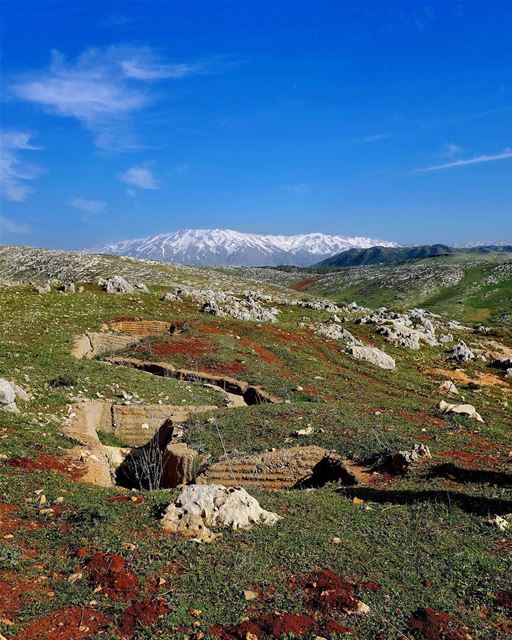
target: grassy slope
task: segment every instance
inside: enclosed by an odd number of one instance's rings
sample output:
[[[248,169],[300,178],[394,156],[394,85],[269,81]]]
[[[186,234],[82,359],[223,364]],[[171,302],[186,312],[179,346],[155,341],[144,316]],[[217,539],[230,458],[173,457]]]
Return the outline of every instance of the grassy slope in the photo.
[[[66,579],[84,564],[73,552],[85,546],[87,559],[95,549],[124,555],[144,586],[154,575],[167,579],[160,590],[171,608],[158,629],[139,629],[136,639],[193,637],[191,607],[203,610],[200,619],[205,632],[212,623],[236,622],[254,603],[245,602],[242,590],[275,587],[275,593],[268,602],[255,605],[261,610],[302,611],[299,594],[287,587],[291,576],[326,566],[353,580],[379,583],[378,591],[361,590],[360,597],[371,606],[371,615],[358,620],[342,615],[340,620],[354,629],[354,638],[403,638],[411,612],[418,606],[434,606],[470,626],[476,639],[505,638],[503,613],[493,606],[494,595],[509,586],[512,538],[488,526],[486,517],[511,499],[506,488],[484,482],[466,484],[430,476],[424,463],[408,478],[391,482],[388,494],[341,490],[333,486],[309,492],[253,492],[263,505],[285,516],[275,528],[260,527],[248,532],[226,532],[215,545],[199,547],[160,533],[156,514],[177,492],[162,491],[144,495],[144,503],[110,503],[117,490],[95,488],[71,481],[59,473],[0,467],[0,501],[16,505],[19,524],[0,550],[0,568],[32,583],[37,577],[46,576],[21,610],[11,615],[13,626],[0,622],[0,632],[10,639],[32,619],[70,604],[85,605],[91,601],[113,621],[110,633],[101,637],[116,638],[114,620],[129,603],[113,601],[95,592],[84,578],[72,583]],[[166,357],[177,364],[220,368],[239,361],[247,370],[238,377],[259,382],[291,403],[216,412],[214,426],[203,416],[190,423],[187,440],[218,458],[224,450],[251,451],[297,444],[292,432],[310,423],[317,433],[301,442],[318,444],[358,457],[375,451],[383,440],[407,446],[422,440],[428,443],[434,456],[430,466],[450,461],[460,466],[499,470],[510,479],[510,439],[511,409],[503,404],[508,394],[494,387],[462,388],[466,401],[474,403],[486,419],[482,426],[461,418],[447,420],[436,415],[435,381],[421,374],[425,369],[446,365],[444,351],[435,348],[412,353],[384,346],[397,359],[397,371],[387,372],[350,360],[339,347],[297,328],[297,322],[305,315],[316,322],[329,314],[284,307],[279,326],[290,334],[283,338],[273,329],[199,314],[193,305],[160,302],[160,288],[147,295],[110,297],[91,286],[84,294],[38,296],[23,286],[0,291],[0,325],[6,338],[0,346],[0,375],[13,378],[37,396],[18,415],[0,414],[0,454],[30,456],[55,455],[58,461],[69,444],[60,434],[60,420],[72,395],[115,397],[121,388],[146,400],[209,402],[211,391],[190,385],[92,361],[74,361],[69,355],[72,336],[118,316],[189,320],[189,330],[178,339],[202,338],[212,346],[207,353]],[[39,514],[36,490],[42,489],[49,503],[59,496],[65,498],[54,519]],[[77,381],[73,389],[48,387],[49,379],[63,374]],[[383,344],[368,326],[353,329],[369,343]],[[469,374],[485,370],[480,362],[465,367]],[[362,505],[352,503],[353,493],[365,499]],[[467,501],[469,496],[478,496],[477,505]],[[406,494],[411,504],[399,504]],[[341,538],[341,544],[332,544],[333,536]]]

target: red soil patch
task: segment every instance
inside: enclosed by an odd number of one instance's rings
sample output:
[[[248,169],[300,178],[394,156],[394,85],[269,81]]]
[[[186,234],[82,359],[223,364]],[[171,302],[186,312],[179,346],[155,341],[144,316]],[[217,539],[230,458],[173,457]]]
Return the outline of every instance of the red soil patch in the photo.
[[[189,355],[201,355],[212,351],[213,347],[211,343],[205,339],[197,337],[183,337],[181,338],[176,338],[170,341],[165,341],[157,343],[151,343],[151,349],[154,354],[159,356],[184,354]]]
[[[0,573],[0,611],[2,616],[6,618],[10,618],[16,615],[19,610],[30,601],[30,596],[42,592],[42,585],[33,579],[27,580],[20,579],[20,575],[12,571],[4,571]]]
[[[315,283],[318,279],[319,278],[313,278],[309,279],[306,279],[298,281],[295,282],[288,286],[291,290],[301,291],[305,289],[310,285]]]
[[[5,461],[5,466],[31,472],[50,471],[60,473],[78,481],[82,474],[82,470],[74,466],[70,466],[68,462],[63,458],[47,454],[41,454],[38,458],[34,459],[21,456],[14,456]]]
[[[221,374],[229,374],[236,375],[243,374],[247,372],[247,368],[242,362],[238,361],[234,361],[230,362],[211,362],[201,363],[201,369],[206,372],[210,373]]]
[[[491,456],[487,454],[477,453],[473,453],[459,449],[454,449],[450,450],[446,450],[438,451],[437,454],[440,458],[452,461],[455,460],[471,468],[481,468],[482,464],[489,465],[495,465],[500,463],[504,460],[501,457]]]
[[[314,610],[320,610],[325,611],[334,610],[344,613],[349,613],[358,611],[359,601],[354,594],[354,585],[339,576],[329,569],[324,569],[316,572],[307,577],[302,580],[302,585],[304,589],[304,603]]]
[[[128,503],[141,504],[145,502],[144,496],[136,496],[120,495],[118,496],[114,496],[107,499],[107,503]]]
[[[14,516],[14,514],[17,510],[17,506],[7,503],[0,503],[0,532],[1,536],[14,533],[18,525],[18,520]]]
[[[14,640],[80,640],[90,638],[102,632],[109,624],[109,619],[102,613],[88,607],[71,606],[66,608],[51,612],[44,616],[33,620],[26,629],[16,636]]]
[[[320,393],[318,387],[317,387],[314,385],[306,385],[303,387],[303,391],[308,394],[315,395]]]
[[[338,613],[353,613],[359,609],[359,602],[354,596],[354,586],[327,568],[303,578],[293,578],[289,586],[294,589],[299,587],[304,590],[304,604],[311,610],[311,614],[287,614],[271,613],[262,615],[233,626],[214,625],[208,632],[217,640],[245,640],[249,639],[260,640],[267,638],[279,638],[289,635],[296,637],[309,636],[313,633],[329,637],[335,634],[342,634],[351,633],[351,629],[324,615],[334,610]]]
[[[168,612],[168,606],[163,598],[158,597],[153,600],[149,598],[138,600],[131,604],[120,616],[118,622],[118,631],[122,638],[133,638],[137,628],[144,628],[152,626]]]
[[[274,364],[276,365],[280,364],[280,360],[276,355],[266,348],[259,344],[247,338],[242,337],[240,340],[241,344],[250,348],[265,362],[269,364]]]
[[[304,336],[300,334],[282,330],[282,329],[270,325],[266,325],[259,328],[264,332],[270,333],[279,338],[296,343],[300,343],[304,341]]]
[[[226,335],[229,333],[223,329],[215,323],[197,323],[197,329],[206,333],[217,335]]]
[[[311,633],[317,626],[316,622],[311,616],[298,614],[288,614],[280,615],[275,613],[271,613],[260,617],[250,621],[246,621],[236,626],[229,626],[215,625],[210,628],[209,633],[215,638],[219,640],[245,640],[248,638],[259,640],[266,638],[279,638],[284,636],[293,634],[298,637]]]
[[[468,634],[467,628],[459,626],[455,627],[452,617],[448,615],[431,608],[419,608],[408,621],[409,629],[426,640],[467,640]]]
[[[105,553],[96,553],[85,567],[84,572],[87,576],[90,582],[96,586],[102,588],[102,594],[110,597],[115,600],[131,600],[138,594],[138,578],[132,571],[127,568],[126,560],[121,556],[115,554]]]
[[[505,610],[509,616],[512,616],[512,591],[503,591],[498,593],[494,601],[494,604],[501,608]]]

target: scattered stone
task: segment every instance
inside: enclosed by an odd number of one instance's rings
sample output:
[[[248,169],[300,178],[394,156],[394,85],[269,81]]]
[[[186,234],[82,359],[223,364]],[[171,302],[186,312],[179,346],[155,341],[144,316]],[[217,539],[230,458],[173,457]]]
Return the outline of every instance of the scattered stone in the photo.
[[[242,488],[227,487],[220,485],[189,485],[182,492],[175,501],[168,506],[160,524],[164,530],[198,542],[211,542],[218,536],[211,529],[222,527],[228,527],[234,530],[247,529],[256,524],[274,525],[280,518],[277,514],[263,510],[256,499],[251,496]]]
[[[431,458],[431,454],[429,448],[424,444],[415,444],[411,450],[406,450],[395,452],[387,451],[380,453],[374,462],[370,465],[370,470],[391,473],[397,475],[405,475],[411,465],[419,461],[423,457]]]
[[[135,287],[126,281],[126,279],[121,276],[112,276],[102,283],[102,287],[107,293],[112,294],[126,294],[135,292]]]
[[[349,331],[332,323],[321,323],[315,333],[322,337],[333,340],[342,340],[349,344],[362,346],[362,342],[354,337]]]
[[[43,294],[50,293],[51,291],[51,286],[49,283],[45,283],[45,284],[37,286],[34,289],[35,292],[39,294]]]
[[[0,378],[0,410],[15,413],[19,411],[16,404],[16,393],[14,389],[12,384],[7,380]]]
[[[453,394],[457,394],[459,393],[457,388],[455,384],[450,380],[446,380],[439,384],[438,388],[437,388],[439,392],[444,393]]]
[[[441,400],[438,405],[438,408],[445,414],[449,413],[453,413],[466,416],[470,418],[475,419],[480,422],[484,422],[482,418],[473,405],[469,404],[451,404]]]
[[[451,357],[455,360],[460,363],[466,362],[474,359],[475,355],[469,348],[464,341],[459,341],[453,348],[451,352]]]
[[[501,531],[504,531],[508,529],[512,520],[512,514],[508,514],[503,516],[497,515],[489,519],[489,523],[497,528]]]
[[[365,361],[384,369],[391,370],[395,369],[396,364],[394,359],[386,353],[375,347],[355,345],[350,345],[348,348],[348,353],[358,360]]]
[[[64,293],[75,293],[76,290],[75,285],[73,282],[68,282],[70,283],[65,283],[60,286],[59,290]]]

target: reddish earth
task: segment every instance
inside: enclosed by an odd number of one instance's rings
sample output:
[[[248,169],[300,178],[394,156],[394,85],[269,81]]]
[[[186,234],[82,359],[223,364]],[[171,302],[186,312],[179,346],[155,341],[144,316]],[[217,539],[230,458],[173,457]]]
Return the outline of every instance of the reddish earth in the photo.
[[[496,597],[494,601],[495,605],[505,610],[509,616],[512,616],[512,591],[501,591]]]
[[[408,621],[408,628],[420,637],[426,640],[467,640],[469,630],[464,627],[455,625],[452,617],[448,615],[431,608],[419,608]]]
[[[201,362],[201,370],[209,373],[222,374],[233,374],[231,375],[243,374],[247,372],[247,368],[242,362],[238,361],[234,361],[230,362]]]
[[[251,620],[243,622],[235,626],[229,626],[215,625],[209,629],[209,633],[215,638],[219,640],[245,640],[248,638],[256,640],[260,640],[266,638],[279,638],[284,636],[293,634],[294,636],[299,637],[309,634],[317,627],[316,621],[310,615],[292,614],[288,614],[280,615],[275,613],[271,613]]]
[[[208,630],[212,636],[219,640],[261,640],[267,638],[280,638],[290,635],[297,637],[309,637],[312,633],[330,637],[334,634],[349,634],[353,630],[324,615],[334,610],[338,613],[351,613],[358,610],[359,601],[354,595],[354,586],[333,572],[329,569],[324,569],[302,578],[293,577],[290,583],[290,588],[295,589],[300,588],[304,589],[304,604],[311,610],[311,614],[286,614],[272,613],[261,615],[232,626],[215,625]]]
[[[451,450],[442,450],[437,452],[437,454],[440,458],[452,461],[456,460],[471,468],[482,468],[482,464],[491,465],[496,465],[503,461],[501,457],[491,456],[487,454],[477,453],[473,453],[459,449],[453,449]]]
[[[107,503],[128,503],[141,504],[145,502],[144,496],[136,496],[120,495],[118,496],[113,496],[107,499]]]
[[[301,291],[305,289],[310,285],[315,283],[318,279],[319,278],[314,278],[310,279],[306,279],[298,281],[295,282],[290,285],[289,284],[289,288],[297,291]]]
[[[212,351],[214,347],[208,340],[197,337],[185,337],[180,338],[175,338],[170,341],[166,341],[151,343],[151,350],[154,354],[159,356],[184,354],[191,355],[199,355],[210,352]]]
[[[354,585],[343,578],[339,576],[329,569],[322,569],[302,579],[300,583],[304,590],[304,604],[316,611],[320,610],[325,611],[333,610],[344,613],[354,612],[358,610],[359,602],[354,593]]]
[[[119,617],[117,627],[122,638],[133,638],[138,627],[143,628],[151,627],[169,611],[168,606],[163,598],[158,597],[153,600],[149,598],[138,600],[131,604]]]
[[[216,324],[214,323],[197,323],[196,327],[201,331],[211,334],[218,335],[226,335],[230,332],[228,332]]]
[[[20,609],[30,601],[32,595],[42,591],[41,583],[32,580],[21,580],[17,573],[9,571],[0,572],[0,613],[5,618],[10,618],[16,615]]]
[[[280,364],[280,360],[276,355],[266,348],[259,344],[247,338],[242,337],[240,340],[241,344],[248,347],[254,351],[263,361],[269,364]]]
[[[102,613],[88,607],[71,606],[66,608],[51,612],[44,616],[33,620],[26,629],[15,636],[15,640],[85,640],[101,633],[109,625],[109,619]]]
[[[5,466],[31,472],[48,471],[58,472],[71,478],[77,481],[82,475],[82,470],[75,466],[70,466],[68,462],[63,458],[47,454],[41,454],[38,458],[34,459],[21,456],[14,456],[5,461]]]
[[[139,588],[137,576],[127,568],[126,560],[121,556],[115,554],[105,553],[96,553],[85,567],[84,571],[89,581],[97,587],[101,587],[103,595],[110,597],[115,600],[131,600],[138,594]]]

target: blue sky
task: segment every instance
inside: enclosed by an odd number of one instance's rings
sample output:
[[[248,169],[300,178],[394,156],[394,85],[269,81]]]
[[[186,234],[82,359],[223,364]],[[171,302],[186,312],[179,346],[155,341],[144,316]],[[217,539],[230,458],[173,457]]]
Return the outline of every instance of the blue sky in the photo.
[[[115,240],[187,228],[227,227],[251,232],[292,233],[314,231],[379,237],[406,243],[486,241],[512,241],[512,2],[396,2],[274,1],[146,2],[2,0],[2,159],[1,242],[76,249]]]

